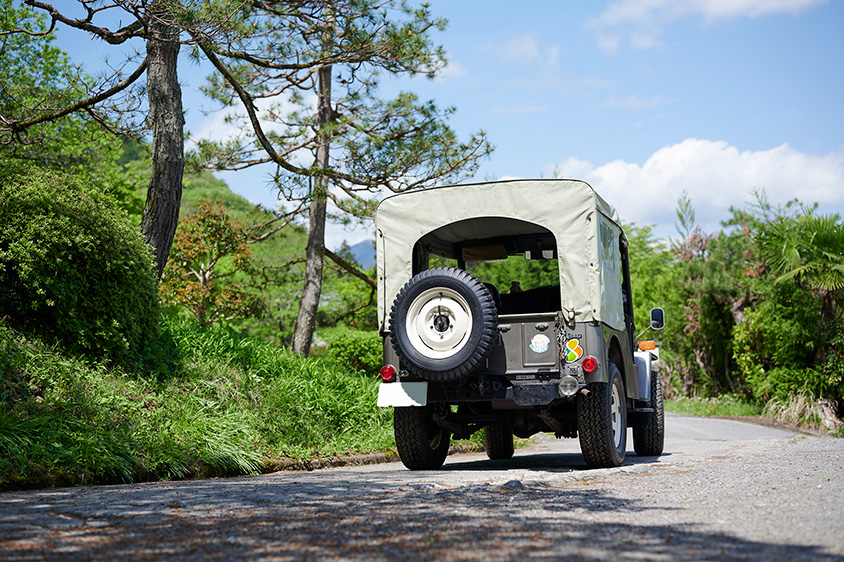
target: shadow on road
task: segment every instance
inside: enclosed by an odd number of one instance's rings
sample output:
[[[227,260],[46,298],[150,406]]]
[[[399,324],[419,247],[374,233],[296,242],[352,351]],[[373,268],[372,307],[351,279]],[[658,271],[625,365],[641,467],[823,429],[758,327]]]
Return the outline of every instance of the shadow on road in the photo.
[[[674,560],[792,560],[841,561],[813,547],[757,542],[709,532],[698,526],[668,523],[672,510],[655,508],[642,501],[623,499],[581,483],[558,487],[498,486],[475,484],[447,487],[401,481],[392,474],[367,474],[333,471],[321,473],[129,486],[39,491],[0,495],[0,559],[8,561],[53,560],[131,560],[135,562],[208,559],[248,561],[338,559],[349,560],[561,560],[570,557],[588,561],[647,559]],[[526,466],[557,464],[566,469],[578,469],[574,456],[540,455],[517,459]],[[494,468],[496,463],[482,461],[464,464]],[[459,462],[448,469],[462,470]]]
[[[545,453],[521,454],[507,460],[491,460],[481,459],[461,460],[457,457],[452,457],[442,469],[448,471],[504,471],[516,469],[529,470],[539,470],[547,472],[566,472],[592,470],[586,464],[581,453]],[[630,466],[657,463],[659,458],[670,456],[670,453],[665,453],[659,457],[653,456],[643,457],[628,453],[622,466]]]

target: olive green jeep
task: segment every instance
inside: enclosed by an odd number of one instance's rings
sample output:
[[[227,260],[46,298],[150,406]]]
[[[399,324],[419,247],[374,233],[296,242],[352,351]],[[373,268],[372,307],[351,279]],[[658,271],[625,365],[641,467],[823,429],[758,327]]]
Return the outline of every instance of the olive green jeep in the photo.
[[[625,461],[628,426],[633,428],[633,449],[641,456],[659,456],[663,450],[664,422],[661,380],[653,368],[654,350],[639,351],[635,334],[626,241],[616,211],[585,182],[568,180],[515,180],[450,186],[400,194],[383,199],[376,212],[379,329],[385,343],[377,405],[395,408],[394,425],[397,448],[403,464],[413,470],[441,468],[452,438],[463,439],[483,428],[486,452],[491,459],[509,459],[514,453],[513,435],[525,438],[540,432],[551,432],[560,437],[578,437],[585,462],[592,467],[614,467]],[[651,310],[651,328],[663,328],[663,310]],[[520,279],[501,278],[518,274]]]

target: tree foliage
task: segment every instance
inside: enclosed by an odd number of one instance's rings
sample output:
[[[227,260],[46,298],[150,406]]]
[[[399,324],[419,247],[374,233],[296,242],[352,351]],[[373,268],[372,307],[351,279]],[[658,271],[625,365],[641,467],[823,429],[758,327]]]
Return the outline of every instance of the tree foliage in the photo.
[[[0,173],[0,294],[0,317],[5,317],[13,328],[42,336],[59,343],[71,351],[118,361],[128,361],[157,337],[159,314],[156,281],[149,252],[139,235],[113,201],[74,176],[32,169],[6,170]]]
[[[816,397],[844,399],[844,363],[841,270],[844,237],[838,216],[818,216],[814,208],[802,207],[795,201],[776,208],[768,203],[763,191],[743,210],[734,209],[723,230],[713,235],[706,234],[695,222],[693,205],[685,193],[679,198],[677,230],[682,236],[668,248],[655,242],[648,228],[628,226],[634,300],[639,320],[650,306],[663,306],[670,316],[667,328],[660,334],[668,393],[713,395],[736,392],[763,401],[803,392]]]
[[[262,299],[234,282],[235,275],[251,266],[251,257],[246,228],[237,221],[232,219],[224,207],[218,203],[209,201],[200,201],[195,211],[180,222],[171,253],[162,281],[161,292],[164,301],[187,308],[196,318],[200,326],[207,326],[214,322],[257,315],[262,311],[264,304]]]
[[[60,108],[78,103],[98,87],[98,79],[87,75],[81,67],[72,64],[66,53],[57,47],[52,34],[42,35],[37,32],[47,27],[46,18],[39,12],[10,0],[0,0],[0,166],[7,167],[22,163],[33,164],[41,168],[66,172],[85,177],[84,181],[113,194],[129,212],[136,212],[138,175],[126,172],[120,164],[125,141],[102,128],[105,116],[94,108],[89,112],[68,113],[49,120],[44,118],[57,113]]]
[[[218,72],[205,91],[224,105],[240,104],[249,133],[226,142],[200,142],[200,158],[216,168],[237,169],[268,162],[277,165],[276,184],[289,205],[285,220],[300,214],[308,218],[308,239],[303,290],[292,347],[298,352],[307,354],[316,321],[322,287],[325,225],[329,217],[329,201],[343,218],[371,217],[374,204],[372,194],[385,190],[400,191],[424,187],[470,175],[480,159],[492,150],[481,133],[461,143],[446,122],[454,109],[443,110],[406,92],[386,101],[377,95],[380,73],[434,75],[445,63],[443,51],[432,43],[428,32],[444,27],[445,21],[434,19],[424,5],[416,10],[392,0],[326,0],[319,2],[262,3],[245,4],[238,18],[229,19],[225,41],[217,40],[200,27],[191,32],[200,49]]]
[[[20,152],[39,145],[45,139],[44,132],[63,131],[55,126],[70,118],[71,122],[93,123],[112,135],[126,132],[127,128],[134,134],[140,133],[145,115],[149,115],[148,125],[152,131],[151,175],[140,229],[154,253],[159,277],[163,270],[177,224],[184,162],[183,151],[183,114],[177,72],[180,28],[175,25],[176,16],[184,10],[180,3],[167,0],[140,0],[102,4],[85,0],[78,0],[76,8],[64,4],[59,7],[40,0],[24,0],[33,10],[21,9],[22,23],[5,20],[2,33],[20,47],[11,55],[21,60],[30,51],[46,56],[33,67],[37,70],[33,75],[53,79],[18,81],[11,97],[15,103],[4,105],[0,123],[0,139]],[[37,42],[49,38],[58,24],[79,31],[110,45],[122,45],[142,40],[146,56],[135,53],[92,80],[78,66],[69,67],[63,57]],[[49,15],[49,25],[43,18],[35,17],[36,13]],[[142,89],[138,87],[141,76],[148,78]],[[145,92],[148,106],[140,108]]]

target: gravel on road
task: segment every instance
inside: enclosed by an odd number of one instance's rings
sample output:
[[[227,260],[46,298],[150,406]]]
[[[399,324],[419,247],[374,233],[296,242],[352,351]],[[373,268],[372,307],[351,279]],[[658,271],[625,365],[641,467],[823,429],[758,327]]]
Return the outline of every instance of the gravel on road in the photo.
[[[323,470],[306,473],[285,472],[255,477],[0,493],[0,560],[159,561],[206,560],[278,561],[287,560],[607,560],[689,560],[844,561],[844,440],[772,431],[755,434],[757,426],[724,420],[701,422],[673,416],[671,424],[690,424],[690,429],[677,430],[667,438],[666,454],[658,458],[642,458],[630,453],[623,467],[587,471],[575,441],[543,438],[510,461],[490,461],[479,455],[452,455],[443,470],[413,473],[396,464]]]

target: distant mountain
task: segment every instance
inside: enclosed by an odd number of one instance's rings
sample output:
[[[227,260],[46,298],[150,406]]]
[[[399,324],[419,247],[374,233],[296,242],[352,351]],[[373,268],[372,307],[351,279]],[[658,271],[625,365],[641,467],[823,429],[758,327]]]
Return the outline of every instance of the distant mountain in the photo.
[[[370,240],[365,240],[349,247],[349,251],[354,257],[362,269],[368,269],[376,265],[376,253],[374,241]]]

